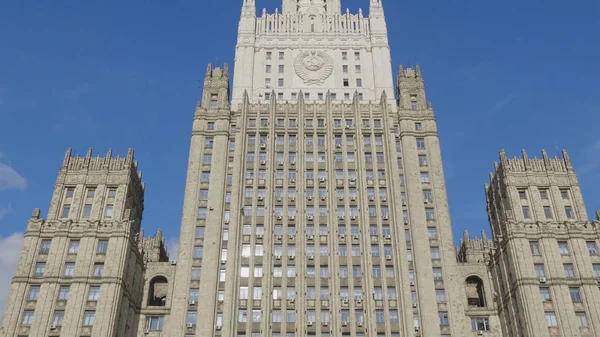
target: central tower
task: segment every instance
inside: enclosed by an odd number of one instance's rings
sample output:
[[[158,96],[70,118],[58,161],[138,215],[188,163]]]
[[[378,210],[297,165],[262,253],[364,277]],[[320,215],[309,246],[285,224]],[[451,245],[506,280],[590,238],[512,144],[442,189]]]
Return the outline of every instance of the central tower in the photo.
[[[301,94],[306,102],[324,101],[328,90],[334,103],[350,102],[356,93],[359,100],[370,102],[378,101],[384,91],[389,95],[389,103],[395,110],[395,103],[392,96],[393,86],[390,51],[383,8],[380,0],[370,0],[369,17],[364,17],[362,10],[354,14],[348,10],[342,14],[340,0],[283,0],[281,13],[278,9],[268,14],[265,8],[257,18],[255,0],[245,0],[239,25],[235,62],[235,74],[233,84],[232,109],[237,112],[246,90],[251,103],[266,102],[273,94],[278,102],[296,101]]]

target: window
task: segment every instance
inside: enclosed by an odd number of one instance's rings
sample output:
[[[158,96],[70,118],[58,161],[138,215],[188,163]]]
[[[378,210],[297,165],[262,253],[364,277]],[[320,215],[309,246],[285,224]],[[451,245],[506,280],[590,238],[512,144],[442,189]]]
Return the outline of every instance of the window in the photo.
[[[545,312],[545,315],[548,327],[554,327],[558,326],[558,324],[555,312],[551,311],[553,312]]]
[[[344,80],[343,78],[343,87],[349,87],[349,81],[346,77]],[[348,93],[348,97],[349,99],[349,95]]]
[[[348,53],[346,52],[342,52],[342,60],[348,60]]]
[[[53,314],[52,322],[52,326],[54,326],[58,327],[62,326],[63,321],[64,317],[64,310],[56,310]]]
[[[562,190],[560,191],[562,199],[567,200],[569,200],[569,191],[567,190]]]
[[[421,172],[420,174],[422,184],[423,183],[430,183],[429,173],[427,172]]]
[[[201,220],[205,220],[207,217],[207,208],[205,207],[199,207],[198,210],[197,219]]]
[[[106,255],[106,253],[108,250],[108,240],[102,240],[98,241],[98,247],[96,247],[96,254],[101,255]]]
[[[272,66],[270,65],[266,65],[265,71],[267,72],[265,73],[271,73],[272,71]]]
[[[519,198],[522,200],[527,200],[527,195],[526,190],[518,190]]]
[[[355,72],[357,73],[361,73],[361,66],[359,65],[355,65]]]
[[[433,208],[426,208],[425,211],[426,219],[429,220],[434,220],[435,218],[435,213]]]
[[[416,122],[415,125],[415,130],[418,131],[423,130],[422,123],[418,122]]]
[[[348,74],[348,65],[342,65],[342,69],[344,74]]]
[[[79,249],[80,243],[80,241],[76,240],[71,240],[69,243],[68,254],[77,254]]]
[[[113,207],[115,207],[111,204],[107,204],[105,208],[105,217],[110,218],[113,216]]]
[[[196,325],[197,319],[197,312],[193,311],[191,311],[187,313],[186,318],[186,324],[190,324],[194,326]]]
[[[64,272],[63,276],[68,277],[73,277],[74,275],[75,263],[71,262],[66,262],[64,268]]]
[[[552,300],[552,298],[550,290],[548,287],[540,287],[540,295],[542,302],[547,302]]]
[[[104,264],[102,263],[95,263],[94,265],[93,276],[96,277],[102,277]]]
[[[534,267],[535,273],[538,278],[542,278],[545,277],[545,271],[544,264],[534,264]]]
[[[272,58],[272,52],[266,52],[266,60],[271,60]]]
[[[86,192],[86,198],[94,198],[96,189],[94,188],[88,188]]]
[[[117,189],[115,188],[110,188],[108,191],[108,199],[112,199],[116,198]]]
[[[582,298],[580,290],[580,288],[576,287],[570,287],[569,290],[570,295],[572,302],[577,303],[578,303],[582,302]]]
[[[573,211],[572,207],[568,206],[565,206],[565,213],[567,218],[570,219],[574,219],[575,216]]]
[[[65,204],[62,209],[61,216],[63,218],[67,218],[69,216],[70,210],[70,204]]]
[[[60,286],[59,288],[58,297],[58,301],[65,301],[67,300],[69,295],[69,291],[70,287],[67,285],[65,286]]]
[[[358,61],[360,60],[360,52],[355,52],[354,55],[355,60]]]
[[[449,321],[448,312],[440,311],[442,312],[438,312],[440,323],[440,325],[445,325],[445,326],[449,325]]]
[[[147,316],[146,319],[145,329],[153,331],[162,331],[163,327],[163,316]]]
[[[436,289],[436,300],[438,303],[442,303],[446,302],[445,291],[444,289]]]
[[[575,273],[573,264],[569,263],[564,263],[563,266],[565,274],[565,277],[569,278],[573,278],[575,277]]]
[[[36,277],[40,277],[44,276],[46,264],[43,262],[38,262],[35,264],[34,275],[32,276]]]
[[[284,65],[280,65],[279,64],[278,69],[279,74],[283,74],[284,72]]]
[[[51,242],[52,241],[48,239],[46,240],[42,240],[40,246],[39,253],[42,254],[48,254],[50,250]]]
[[[565,256],[571,255],[570,254],[569,247],[567,242],[565,241],[558,242],[558,243],[560,255]]]
[[[89,218],[91,215],[92,208],[92,204],[85,204],[83,210],[83,214],[81,215],[85,218]]]
[[[431,258],[434,259],[440,259],[440,251],[439,247],[430,247],[431,254]]]
[[[595,241],[588,241],[586,243],[589,254],[589,255],[593,256],[597,256],[598,254],[598,249]]]
[[[443,280],[442,268],[433,268],[433,274],[434,280],[439,281]]]
[[[417,149],[422,150],[426,148],[425,143],[425,139],[423,138],[416,138],[416,143]]]
[[[423,167],[428,166],[427,156],[425,155],[419,155],[418,158],[419,166]]]
[[[283,87],[284,85],[284,80],[283,78],[279,78],[278,81],[278,85],[279,87]],[[282,95],[280,96],[283,96],[283,93],[278,93]]]
[[[358,78],[356,80],[356,86],[358,87],[362,87],[362,79]]]
[[[542,200],[548,200],[548,190],[544,189],[540,189],[539,191],[540,197]]]
[[[576,313],[577,322],[579,327],[588,327],[589,325],[589,323],[585,312],[576,312],[575,315]]]
[[[192,267],[191,272],[191,280],[196,280],[194,281],[200,280],[201,274],[201,268],[199,267]]]
[[[487,317],[472,317],[471,320],[472,330],[475,331],[488,331],[489,329],[489,321]]]
[[[531,241],[529,242],[531,254],[534,255],[539,255],[541,254],[540,249],[539,242],[537,241]]]
[[[284,60],[284,57],[285,53],[283,52],[279,52],[279,60]]]
[[[40,291],[40,286],[36,285],[31,285],[29,291],[27,298],[28,301],[37,301]]]
[[[203,165],[210,165],[212,161],[212,155],[210,154],[204,154],[203,159]]]
[[[98,301],[100,294],[100,286],[91,286],[89,287],[88,296],[88,301]]]
[[[84,313],[83,322],[82,326],[92,326],[94,325],[95,317],[95,311],[85,311]]]
[[[428,237],[431,239],[437,239],[438,237],[437,231],[436,228],[429,227],[427,230],[428,230]]]
[[[22,325],[31,325],[33,321],[34,311],[32,310],[25,310],[23,313],[22,319],[21,322]]]
[[[553,219],[553,217],[552,210],[550,206],[545,206],[543,207],[544,211],[545,217],[547,219]]]
[[[530,219],[531,217],[530,209],[529,206],[522,206],[522,211],[524,220],[525,219]]]
[[[201,183],[209,183],[210,181],[210,172],[208,171],[203,171],[201,174]]]

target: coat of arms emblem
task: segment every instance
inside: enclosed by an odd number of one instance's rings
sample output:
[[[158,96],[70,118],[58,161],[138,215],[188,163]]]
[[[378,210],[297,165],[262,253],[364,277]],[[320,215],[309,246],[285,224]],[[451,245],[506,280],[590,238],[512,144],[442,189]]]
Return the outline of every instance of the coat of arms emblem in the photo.
[[[307,85],[322,85],[324,81],[333,73],[333,59],[326,53],[322,51],[303,51],[295,59],[295,63],[294,65],[296,73]]]

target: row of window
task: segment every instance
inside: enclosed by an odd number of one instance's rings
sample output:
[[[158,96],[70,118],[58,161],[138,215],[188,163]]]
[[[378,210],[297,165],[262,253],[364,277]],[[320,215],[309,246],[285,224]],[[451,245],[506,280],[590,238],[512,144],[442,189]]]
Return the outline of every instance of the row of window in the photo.
[[[549,190],[546,188],[538,188],[539,195],[542,200],[549,200]],[[522,200],[528,200],[528,191],[525,189],[520,189],[518,190],[519,198]],[[562,189],[560,190],[561,198],[564,200],[570,200],[569,190],[567,189]]]
[[[268,61],[273,60],[273,52],[269,51],[268,50],[265,54],[265,59]],[[356,61],[360,61],[361,57],[361,53],[359,52],[354,52],[354,60]],[[284,60],[285,58],[285,52],[278,52],[278,60]],[[342,60],[348,60],[348,52],[343,51],[341,55],[342,55]]]
[[[70,216],[72,205],[75,188],[73,187],[69,187],[65,189],[65,193],[64,197],[63,204],[60,215],[61,218],[67,218]],[[93,200],[96,194],[96,188],[87,188],[85,202],[81,215],[84,218],[89,218],[91,215],[93,204]],[[107,218],[111,218],[113,215],[114,201],[116,197],[117,189],[115,188],[109,188],[107,194],[107,203],[104,207],[104,216]]]
[[[575,219],[575,214],[572,206],[564,206],[564,213],[567,219]],[[552,206],[543,206],[544,211],[544,215],[546,219],[550,220],[554,218],[553,211],[551,207]],[[522,206],[522,210],[523,218],[526,219],[532,219],[532,214],[531,210],[529,206]]]
[[[84,311],[82,322],[82,326],[89,327],[93,326],[95,322],[95,311],[91,311],[87,310],[89,311]],[[33,323],[35,310],[25,310],[22,315],[21,324],[25,326],[31,326]],[[64,318],[64,310],[55,310],[53,314],[52,323],[52,327],[58,327],[62,326]]]
[[[106,255],[108,250],[108,246],[109,240],[107,239],[102,239],[98,241],[96,248],[96,254],[101,255]],[[52,239],[42,239],[40,244],[39,251],[40,254],[49,254],[52,242]],[[68,254],[78,254],[80,245],[80,240],[70,240],[68,248]]]
[[[563,256],[568,256],[572,254],[569,247],[568,241],[558,241],[559,253]],[[590,256],[598,256],[599,254],[598,247],[595,241],[586,241],[586,245],[588,252]],[[541,255],[542,253],[539,241],[530,241],[529,244],[532,255]]]
[[[33,277],[44,277],[46,269],[46,262],[38,262],[34,264]],[[73,277],[75,269],[75,262],[66,262],[63,268],[63,272],[62,276],[67,277]],[[104,263],[95,263],[93,267],[92,273],[92,277],[102,277],[103,275]]]
[[[93,286],[89,286],[88,291],[87,301],[98,301],[100,296],[100,286],[91,285]],[[27,297],[27,301],[37,301],[39,297],[41,289],[41,285],[31,285]],[[67,301],[69,296],[70,286],[68,285],[60,285],[57,300],[60,301]]]

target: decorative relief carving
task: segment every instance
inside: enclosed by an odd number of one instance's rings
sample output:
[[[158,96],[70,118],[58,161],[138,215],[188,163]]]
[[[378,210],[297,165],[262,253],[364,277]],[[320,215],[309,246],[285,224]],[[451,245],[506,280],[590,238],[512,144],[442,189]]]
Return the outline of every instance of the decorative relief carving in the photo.
[[[304,51],[295,58],[294,66],[296,74],[303,80],[306,85],[322,85],[325,80],[330,77],[333,71],[333,58],[323,51]]]

